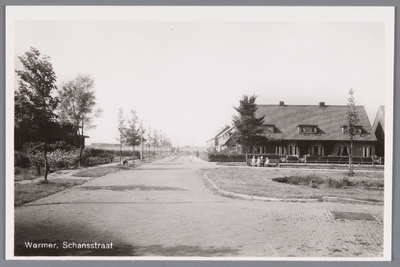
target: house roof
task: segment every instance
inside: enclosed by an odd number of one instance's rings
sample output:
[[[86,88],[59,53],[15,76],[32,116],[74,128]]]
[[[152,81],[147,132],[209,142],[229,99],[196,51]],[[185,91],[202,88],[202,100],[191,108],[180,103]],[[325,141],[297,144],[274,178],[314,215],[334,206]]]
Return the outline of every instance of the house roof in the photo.
[[[212,138],[208,140],[207,141],[207,142],[215,139],[221,136],[228,131],[232,129],[232,127],[228,125],[225,126],[218,131],[217,130],[217,134]]]
[[[347,124],[346,119],[346,113],[349,108],[345,105],[295,105],[257,105],[256,117],[265,116],[264,121],[264,125],[275,125],[275,132],[270,135],[276,139],[297,140],[323,140],[348,141],[348,135],[343,133],[341,127]],[[363,127],[363,134],[355,136],[354,141],[377,141],[373,132],[365,110],[363,106],[356,106],[356,110],[358,111],[359,125]],[[297,125],[309,125],[318,126],[318,133],[299,133]]]
[[[375,132],[378,126],[379,123],[384,131],[385,127],[385,106],[380,106],[376,115],[374,122],[372,126],[373,131]]]

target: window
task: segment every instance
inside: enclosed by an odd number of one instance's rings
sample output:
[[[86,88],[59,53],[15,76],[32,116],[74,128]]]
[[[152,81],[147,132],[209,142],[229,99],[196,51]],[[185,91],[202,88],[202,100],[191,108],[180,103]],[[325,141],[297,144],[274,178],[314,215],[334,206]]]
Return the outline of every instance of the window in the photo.
[[[350,152],[350,148],[346,146],[340,146],[339,148],[338,155],[341,156],[349,156]]]
[[[275,125],[265,125],[264,130],[266,131],[264,132],[270,133],[274,133],[275,131]]]
[[[371,157],[373,154],[373,150],[372,146],[366,146],[368,147],[363,147],[363,157]]]
[[[298,155],[298,147],[293,145],[290,145],[289,148],[289,155],[294,156]]]
[[[324,147],[322,146],[312,146],[311,149],[311,155],[316,155],[321,156],[319,155],[324,155]]]
[[[363,133],[363,129],[362,126],[354,126],[354,134],[357,135],[361,135]],[[349,127],[347,126],[342,126],[341,129],[342,129],[342,133],[344,134],[348,134],[349,132]]]
[[[314,134],[318,133],[318,126],[314,125],[300,125],[296,126],[298,127],[298,132],[301,133],[306,133],[306,134],[310,133],[314,133]]]
[[[276,146],[276,151],[275,153],[279,155],[286,155],[286,147],[282,146]]]

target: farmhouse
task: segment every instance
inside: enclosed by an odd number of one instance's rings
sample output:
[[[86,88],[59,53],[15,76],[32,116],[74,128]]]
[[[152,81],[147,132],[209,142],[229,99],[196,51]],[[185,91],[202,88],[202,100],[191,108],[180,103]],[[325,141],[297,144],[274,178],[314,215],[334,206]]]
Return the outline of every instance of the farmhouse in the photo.
[[[48,143],[54,143],[57,141],[65,141],[67,144],[72,145],[78,148],[80,147],[79,137],[76,130],[70,125],[62,126],[55,127],[57,128],[50,132],[49,133]],[[18,150],[22,149],[24,144],[28,142],[37,142],[42,141],[42,138],[36,134],[33,134],[26,132],[19,131],[15,129],[14,136],[14,149]],[[83,149],[85,146],[85,139],[90,137],[85,135],[84,134],[83,143]]]
[[[265,116],[263,126],[264,134],[269,136],[272,140],[266,146],[254,147],[252,153],[274,153],[284,156],[288,155],[297,156],[309,155],[316,156],[348,156],[350,152],[350,142],[348,136],[348,129],[346,119],[346,113],[349,108],[345,105],[325,105],[324,101],[316,105],[285,105],[282,100],[278,105],[257,105],[256,117]],[[359,123],[356,127],[357,134],[354,138],[354,157],[370,157],[375,155],[375,146],[377,139],[369,121],[365,110],[363,106],[355,106],[358,113]]]

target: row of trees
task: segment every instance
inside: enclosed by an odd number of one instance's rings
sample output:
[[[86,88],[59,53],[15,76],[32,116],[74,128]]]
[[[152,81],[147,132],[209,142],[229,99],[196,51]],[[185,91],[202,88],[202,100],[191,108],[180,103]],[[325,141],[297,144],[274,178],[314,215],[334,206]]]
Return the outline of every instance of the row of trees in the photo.
[[[101,114],[101,110],[96,107],[96,98],[94,88],[94,80],[88,75],[78,75],[76,78],[63,83],[59,89],[56,84],[57,78],[49,57],[42,55],[37,49],[32,48],[23,55],[18,57],[23,66],[23,70],[15,70],[18,77],[18,87],[15,91],[14,96],[14,103],[15,107],[14,114],[14,126],[17,131],[40,137],[43,144],[43,154],[45,170],[45,180],[47,181],[49,166],[47,155],[49,138],[53,132],[65,125],[70,125],[75,129],[80,141],[79,162],[82,162],[82,157],[84,137],[85,131],[91,128],[94,128],[93,119]]]
[[[130,116],[126,117],[122,108],[120,108],[118,115],[118,129],[119,135],[116,139],[120,144],[120,163],[122,158],[121,156],[122,146],[124,144],[132,147],[134,152],[136,146],[141,146],[141,160],[143,160],[143,146],[147,146],[149,151],[149,158],[152,146],[155,154],[157,148],[162,154],[166,147],[169,152],[172,145],[171,139],[167,138],[165,134],[160,131],[156,130],[157,129],[152,130],[150,124],[146,130],[143,126],[143,120],[138,117],[136,110],[132,109],[130,111]]]
[[[265,134],[261,126],[263,125],[265,116],[258,118],[255,115],[257,108],[256,101],[257,97],[256,95],[250,96],[244,95],[240,101],[238,107],[234,107],[238,114],[234,115],[232,119],[233,126],[237,129],[234,135],[235,142],[242,146],[242,150],[246,153],[246,161],[248,160],[247,157],[248,148],[255,146],[265,146],[268,142],[275,141],[271,135]],[[348,129],[347,134],[350,141],[349,170],[350,175],[354,174],[353,167],[353,141],[356,134],[356,127],[359,122],[358,113],[355,105],[354,96],[354,90],[350,89],[348,94],[349,94],[346,116],[347,125]]]

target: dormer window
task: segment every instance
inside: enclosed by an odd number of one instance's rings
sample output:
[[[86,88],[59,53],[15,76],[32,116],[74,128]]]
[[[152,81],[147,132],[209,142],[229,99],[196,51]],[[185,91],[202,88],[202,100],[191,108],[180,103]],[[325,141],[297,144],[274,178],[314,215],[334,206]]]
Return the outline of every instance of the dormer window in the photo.
[[[316,125],[298,125],[297,128],[298,128],[298,132],[301,133],[307,133],[307,134],[311,133],[315,134],[318,133],[318,126]]]
[[[274,133],[275,131],[275,125],[265,125],[265,128],[264,129],[266,133]]]
[[[361,135],[363,132],[363,127],[361,126],[354,126],[354,134],[357,135]],[[348,134],[349,132],[349,127],[345,125],[341,127],[343,135],[344,134]]]

